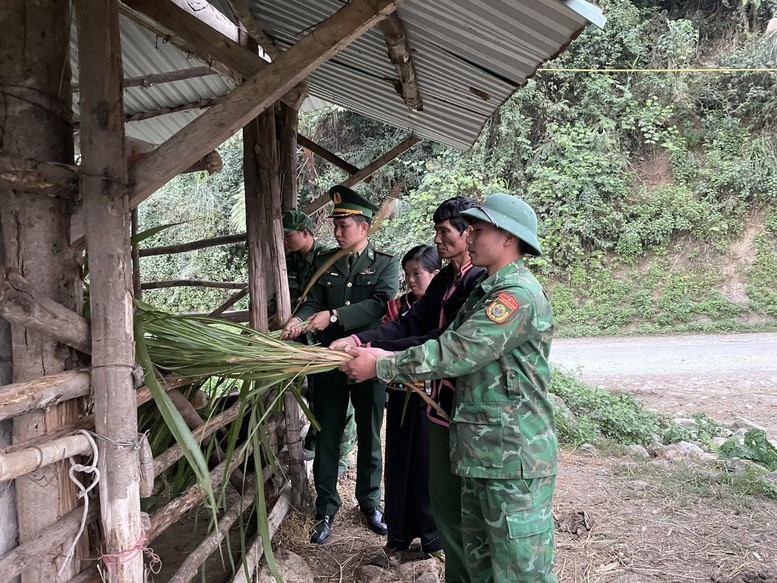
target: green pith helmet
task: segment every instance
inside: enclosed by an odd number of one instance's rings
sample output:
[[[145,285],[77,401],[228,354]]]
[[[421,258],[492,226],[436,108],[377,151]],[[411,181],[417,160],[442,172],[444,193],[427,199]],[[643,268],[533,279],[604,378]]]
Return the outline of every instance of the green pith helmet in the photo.
[[[335,185],[329,189],[329,195],[334,204],[334,209],[328,218],[341,218],[361,215],[370,218],[380,209],[353,190],[341,185]]]
[[[298,231],[307,230],[312,235],[314,234],[315,226],[311,218],[300,210],[293,209],[284,212],[282,221],[285,234],[291,231]]]
[[[503,193],[489,195],[482,204],[459,213],[469,222],[477,220],[489,223],[514,235],[520,239],[524,245],[525,252],[539,256],[543,255],[537,236],[537,220],[535,212],[524,200],[519,197]]]

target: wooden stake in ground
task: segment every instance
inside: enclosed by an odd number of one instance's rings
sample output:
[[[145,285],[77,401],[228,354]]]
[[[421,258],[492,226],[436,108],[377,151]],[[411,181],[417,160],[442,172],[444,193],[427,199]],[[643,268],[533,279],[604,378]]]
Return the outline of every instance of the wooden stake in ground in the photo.
[[[142,548],[144,539],[141,526],[138,453],[135,444],[137,437],[137,415],[132,376],[134,366],[133,303],[129,233],[130,211],[126,183],[121,57],[118,0],[106,0],[96,3],[89,0],[75,0],[78,30],[81,100],[82,197],[87,219],[87,248],[89,256],[94,400],[96,432],[99,436],[101,478],[99,484],[104,556],[110,583],[140,583],[144,582]]]

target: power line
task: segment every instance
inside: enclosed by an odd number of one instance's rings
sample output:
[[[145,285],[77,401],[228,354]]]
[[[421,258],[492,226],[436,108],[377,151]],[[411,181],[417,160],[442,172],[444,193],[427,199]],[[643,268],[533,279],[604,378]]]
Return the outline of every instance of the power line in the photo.
[[[729,73],[752,72],[758,72],[777,73],[777,68],[669,68],[641,69],[619,68],[543,68],[537,70],[537,73],[548,72],[596,73]]]

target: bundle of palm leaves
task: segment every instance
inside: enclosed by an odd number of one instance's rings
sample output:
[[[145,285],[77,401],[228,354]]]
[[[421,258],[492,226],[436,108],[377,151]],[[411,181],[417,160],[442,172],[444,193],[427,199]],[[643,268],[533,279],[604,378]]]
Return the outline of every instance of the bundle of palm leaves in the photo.
[[[278,334],[263,334],[243,325],[210,318],[174,315],[159,311],[139,301],[136,316],[141,322],[150,360],[159,371],[187,377],[216,376],[257,381],[261,384],[274,384],[295,379],[300,376],[332,370],[353,357],[344,352],[279,340]]]

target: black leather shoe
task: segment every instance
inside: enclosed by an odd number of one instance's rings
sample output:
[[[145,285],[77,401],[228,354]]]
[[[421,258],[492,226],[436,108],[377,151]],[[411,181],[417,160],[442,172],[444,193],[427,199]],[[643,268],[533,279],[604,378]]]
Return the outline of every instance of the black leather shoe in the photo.
[[[383,509],[379,506],[369,508],[362,509],[362,514],[366,517],[368,528],[375,533],[381,535],[387,535],[387,526],[383,521]]]
[[[332,533],[332,525],[335,517],[331,515],[317,515],[316,517],[317,523],[314,528],[314,532],[310,539],[311,543],[318,544],[323,544],[328,540]]]

